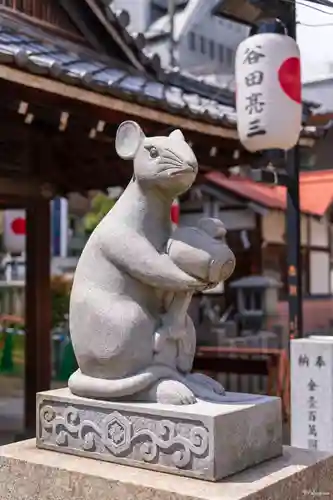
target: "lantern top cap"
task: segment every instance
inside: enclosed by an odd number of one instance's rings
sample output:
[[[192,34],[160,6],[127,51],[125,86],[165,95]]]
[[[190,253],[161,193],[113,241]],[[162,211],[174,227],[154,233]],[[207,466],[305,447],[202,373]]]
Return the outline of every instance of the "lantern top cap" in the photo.
[[[287,35],[288,34],[287,29],[285,25],[280,19],[276,18],[272,18],[263,20],[257,22],[255,26],[253,26],[250,32],[250,36],[258,34],[269,33],[274,33],[278,34]]]

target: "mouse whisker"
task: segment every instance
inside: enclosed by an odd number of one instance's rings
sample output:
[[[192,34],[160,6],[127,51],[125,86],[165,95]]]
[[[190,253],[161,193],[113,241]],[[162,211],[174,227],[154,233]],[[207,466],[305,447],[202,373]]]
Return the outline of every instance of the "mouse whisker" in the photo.
[[[183,165],[183,162],[181,162],[173,158],[168,157],[163,155],[161,158],[163,161],[168,161],[174,163],[174,164]]]
[[[177,160],[181,162],[182,162],[182,160],[175,152],[168,148],[165,148],[165,151],[169,153],[170,153],[171,156]]]
[[[178,167],[182,167],[183,165],[184,164],[177,163],[173,161],[168,160],[166,161],[161,160],[158,164],[160,165],[171,166]]]

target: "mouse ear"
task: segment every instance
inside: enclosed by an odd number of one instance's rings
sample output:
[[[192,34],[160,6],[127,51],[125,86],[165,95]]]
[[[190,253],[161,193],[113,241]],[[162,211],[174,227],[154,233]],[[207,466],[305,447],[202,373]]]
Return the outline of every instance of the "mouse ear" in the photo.
[[[175,130],[169,134],[169,136],[171,139],[175,139],[179,141],[179,140],[184,141],[185,141],[185,138],[181,130],[177,129]]]
[[[117,153],[122,159],[127,160],[134,158],[145,136],[140,126],[136,122],[132,121],[124,121],[118,128],[116,135],[115,144],[115,148]]]

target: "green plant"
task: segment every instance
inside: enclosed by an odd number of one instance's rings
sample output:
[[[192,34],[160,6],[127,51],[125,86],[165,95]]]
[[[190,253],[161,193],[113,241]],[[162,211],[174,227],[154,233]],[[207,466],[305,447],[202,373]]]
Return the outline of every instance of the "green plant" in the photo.
[[[98,193],[92,200],[91,207],[91,211],[87,213],[84,219],[84,223],[85,231],[90,234],[104,217],[111,209],[115,205],[115,200],[102,193]]]
[[[5,332],[4,335],[4,342],[2,354],[0,361],[0,371],[3,372],[10,372],[14,369],[13,352],[13,338],[12,334]]]
[[[71,285],[71,280],[64,276],[54,276],[51,281],[52,312],[52,328],[55,328],[63,323],[65,318],[69,311],[69,305]]]

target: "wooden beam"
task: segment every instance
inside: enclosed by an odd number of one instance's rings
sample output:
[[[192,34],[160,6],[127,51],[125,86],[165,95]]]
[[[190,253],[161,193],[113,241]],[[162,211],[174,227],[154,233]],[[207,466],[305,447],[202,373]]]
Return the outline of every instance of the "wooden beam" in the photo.
[[[147,124],[162,124],[170,131],[175,128],[180,128],[188,132],[193,133],[200,137],[200,142],[206,138],[214,139],[212,146],[223,147],[223,145],[215,142],[222,139],[239,142],[237,129],[207,123],[190,118],[172,114],[158,109],[98,93],[66,84],[62,82],[31,74],[0,64],[0,82],[5,87],[8,98],[16,94],[16,98],[24,100],[23,96],[29,95],[27,100],[40,107],[42,102],[53,109],[57,108],[77,116],[82,120],[86,120],[90,123],[92,119],[104,121],[107,125],[127,119],[138,119],[142,125]],[[302,147],[311,147],[315,145],[316,139],[309,137],[301,137],[299,143]],[[17,85],[21,87],[21,96],[18,95]],[[82,107],[83,102],[86,106]]]
[[[154,122],[161,123],[174,127],[201,133],[206,135],[230,139],[238,140],[238,135],[237,130],[198,121],[193,119],[170,114],[164,111],[150,108],[145,106],[97,93],[74,86],[67,85],[62,82],[31,74],[15,69],[5,65],[0,65],[0,80],[4,80],[13,83],[51,95],[57,95],[65,99],[69,99],[75,102],[81,102],[99,108],[99,119],[106,121],[112,122],[111,115],[115,112],[141,119],[143,118]],[[61,108],[65,111],[65,106]]]
[[[50,389],[51,377],[51,306],[50,273],[50,203],[46,200],[38,200],[28,205],[26,221],[27,232],[26,253],[27,264],[26,269],[26,311],[25,316],[26,320],[25,353],[25,426],[27,433],[33,433],[36,423],[36,392]]]
[[[30,198],[39,198],[43,196],[50,199],[55,195],[56,191],[53,187],[46,184],[43,184],[37,180],[22,178],[21,179],[5,177],[0,177],[0,196],[8,196]]]
[[[200,167],[203,165],[209,165],[210,169],[225,170],[231,167],[241,165],[253,165],[255,161],[257,161],[261,154],[252,154],[243,149],[240,150],[238,155],[235,155],[235,150],[223,147],[217,148],[209,147],[201,142],[197,142],[192,146]]]

